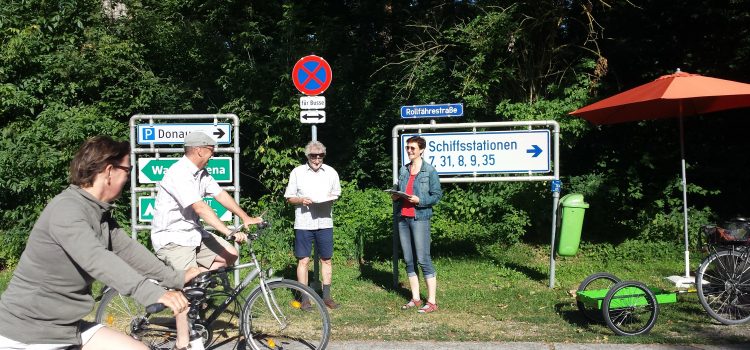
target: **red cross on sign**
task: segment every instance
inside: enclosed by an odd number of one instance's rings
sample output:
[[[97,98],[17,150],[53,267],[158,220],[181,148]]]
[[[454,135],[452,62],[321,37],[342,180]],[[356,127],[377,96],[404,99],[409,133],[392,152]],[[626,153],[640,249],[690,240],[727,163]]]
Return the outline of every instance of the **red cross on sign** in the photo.
[[[314,55],[310,55],[302,58],[296,63],[292,71],[292,77],[295,87],[302,93],[309,96],[313,96],[321,94],[329,87],[332,80],[332,71],[330,66],[324,58]]]

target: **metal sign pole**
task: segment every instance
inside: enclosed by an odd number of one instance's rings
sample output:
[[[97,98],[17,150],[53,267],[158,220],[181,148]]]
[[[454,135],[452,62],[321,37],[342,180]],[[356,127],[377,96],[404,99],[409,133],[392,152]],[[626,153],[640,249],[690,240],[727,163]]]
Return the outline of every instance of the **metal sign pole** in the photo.
[[[313,279],[310,284],[311,288],[316,289],[321,289],[322,285],[320,279],[319,261],[318,256],[319,256],[317,250],[314,250],[313,259],[314,260],[313,265]],[[312,123],[311,128],[311,141],[317,141],[317,125]]]

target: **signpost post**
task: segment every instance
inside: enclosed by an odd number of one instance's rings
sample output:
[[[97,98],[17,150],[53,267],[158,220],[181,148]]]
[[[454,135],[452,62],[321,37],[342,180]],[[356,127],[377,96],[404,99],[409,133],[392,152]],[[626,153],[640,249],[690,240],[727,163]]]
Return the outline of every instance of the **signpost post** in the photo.
[[[317,124],[325,123],[326,119],[325,104],[325,96],[319,96],[330,86],[332,79],[332,71],[330,66],[326,60],[321,57],[314,55],[308,55],[300,59],[294,66],[292,72],[292,79],[295,86],[298,90],[306,96],[300,97],[300,122],[304,124],[311,124],[311,140],[317,141]],[[313,277],[314,288],[319,288],[319,276],[317,250],[314,256],[314,270]]]
[[[240,152],[239,135],[239,118],[233,114],[169,114],[165,115],[151,114],[137,114],[130,117],[130,160],[138,166],[138,171],[131,172],[131,237],[136,240],[139,230],[150,230],[156,195],[158,188],[155,184],[162,180],[164,175],[170,166],[179,160],[172,155],[184,152],[184,139],[189,133],[199,131],[206,133],[218,142],[214,150],[216,156],[211,158],[206,166],[206,170],[227,192],[232,193],[235,201],[240,202],[239,156]],[[240,219],[212,198],[203,198],[212,207],[222,221],[232,221],[232,226],[236,227],[240,225]],[[235,270],[235,281],[239,281],[239,272]]]
[[[408,137],[418,135],[424,137],[427,143],[423,158],[434,166],[439,174],[441,183],[533,181],[549,181],[552,194],[552,224],[549,287],[554,288],[555,270],[554,249],[556,237],[557,213],[561,184],[559,177],[559,124],[554,121],[539,121],[486,122],[427,124],[397,125],[392,129],[392,173],[394,185],[398,180],[398,167],[406,163],[403,146]],[[441,105],[405,106],[401,108],[402,118],[427,118],[451,116],[458,113],[459,107],[451,108],[451,104]],[[398,257],[396,253],[400,245],[394,220],[393,247],[393,285],[398,285]],[[426,133],[422,130],[468,130],[473,131],[430,133]],[[478,128],[482,130],[504,127],[505,131],[476,131]],[[400,134],[407,130],[415,130],[416,133]]]

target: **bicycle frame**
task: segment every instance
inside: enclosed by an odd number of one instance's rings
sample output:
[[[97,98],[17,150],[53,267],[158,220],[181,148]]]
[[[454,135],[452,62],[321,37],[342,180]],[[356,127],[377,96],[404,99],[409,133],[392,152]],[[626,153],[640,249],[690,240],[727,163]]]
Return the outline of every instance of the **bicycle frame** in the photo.
[[[276,301],[273,294],[269,293],[267,283],[273,281],[282,280],[282,278],[276,278],[268,279],[264,272],[262,271],[252,247],[250,239],[248,243],[251,258],[251,262],[237,265],[225,268],[219,271],[212,271],[212,275],[242,270],[251,267],[255,267],[240,283],[237,287],[232,289],[225,301],[220,305],[201,323],[210,326],[226,310],[230,303],[238,299],[239,295],[249,286],[251,282],[257,278],[259,279],[259,284],[255,289],[260,288],[265,302],[271,313],[283,329],[287,327],[286,319]],[[192,322],[200,321],[199,316],[196,312],[196,319]]]
[[[239,303],[241,311],[238,317],[242,319],[247,300],[241,294],[257,279],[259,283],[247,295],[257,299],[259,292],[272,317],[278,324],[281,329],[287,329],[289,322],[268,283],[283,281],[283,277],[269,278],[272,270],[264,271],[253,249],[253,243],[260,235],[267,224],[258,228],[256,232],[249,234],[246,242],[248,246],[250,261],[245,263],[204,272],[192,280],[188,287],[182,290],[189,302],[188,319],[191,331],[191,338],[202,335],[206,331],[211,332],[213,324],[223,315],[234,301]],[[131,333],[136,334],[143,331],[154,331],[164,333],[176,333],[174,326],[161,324],[159,328],[151,329],[151,313],[147,311],[139,316],[139,320],[130,323]],[[248,269],[248,273],[235,288],[231,288],[228,277],[231,273]],[[222,301],[208,308],[204,307],[208,301],[219,301],[219,298],[226,298]],[[112,288],[106,285],[102,292],[102,296]],[[161,306],[158,310],[164,309],[164,305]],[[217,288],[220,284],[224,289]]]

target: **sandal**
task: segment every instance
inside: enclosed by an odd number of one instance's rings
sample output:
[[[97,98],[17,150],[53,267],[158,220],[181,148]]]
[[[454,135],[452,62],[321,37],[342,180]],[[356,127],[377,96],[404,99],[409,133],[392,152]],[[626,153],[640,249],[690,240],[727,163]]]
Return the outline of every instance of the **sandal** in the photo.
[[[416,307],[420,307],[422,305],[422,301],[420,300],[415,300],[413,299],[408,302],[401,307],[402,310],[405,310]]]
[[[438,308],[437,304],[429,303],[431,302],[426,302],[426,303],[423,307],[418,310],[419,313],[430,313],[438,310]]]

